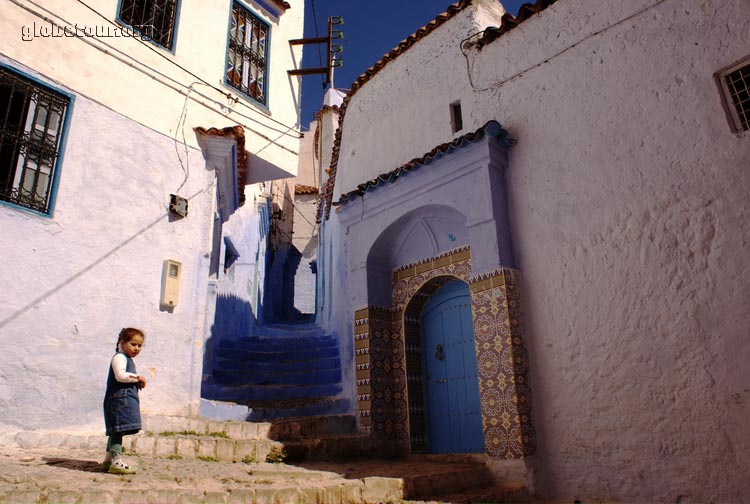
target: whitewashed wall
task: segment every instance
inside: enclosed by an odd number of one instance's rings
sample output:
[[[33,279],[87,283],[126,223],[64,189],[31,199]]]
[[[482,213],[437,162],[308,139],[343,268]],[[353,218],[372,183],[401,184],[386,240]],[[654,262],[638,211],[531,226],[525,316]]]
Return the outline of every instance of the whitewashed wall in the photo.
[[[207,293],[215,199],[215,170],[208,169],[192,128],[243,125],[250,157],[293,174],[297,168],[299,80],[286,75],[299,59],[300,50],[291,51],[287,39],[302,37],[304,1],[291,0],[292,8],[274,18],[251,0],[244,3],[272,25],[268,108],[259,107],[222,84],[231,0],[210,3],[181,1],[175,53],[127,38],[41,37],[25,41],[23,28],[44,24],[35,10],[65,26],[107,26],[116,16],[117,0],[96,3],[102,19],[81,4],[60,0],[22,6],[8,2],[0,19],[0,62],[74,96],[54,212],[49,218],[0,203],[0,253],[5,265],[0,276],[0,333],[11,348],[0,356],[0,438],[10,440],[17,431],[48,430],[103,432],[101,407],[108,365],[121,327],[133,325],[146,331],[145,349],[135,362],[150,383],[141,395],[144,414],[193,415],[198,414],[204,340],[213,317]],[[256,185],[246,191],[248,201],[224,229],[255,254],[264,242],[257,236],[258,218],[254,201],[261,190]],[[179,303],[173,312],[159,310],[162,263],[168,258],[183,262]],[[189,217],[180,220],[167,216],[168,194],[177,193],[189,200]],[[244,271],[216,288],[225,292],[239,292],[249,301],[253,296]],[[199,82],[195,75],[219,87],[218,92]],[[240,101],[228,101],[226,92]],[[257,275],[262,286],[264,272]]]
[[[28,429],[103,429],[101,407],[108,367],[120,329],[126,326],[142,327],[146,334],[144,352],[135,360],[139,371],[148,378],[148,387],[142,392],[143,413],[188,414],[197,404],[208,260],[205,256],[210,249],[210,219],[214,186],[213,173],[205,170],[201,152],[190,148],[182,161],[194,168],[183,189],[190,206],[188,218],[171,222],[167,214],[168,194],[180,185],[185,177],[175,153],[173,141],[79,95],[75,101],[54,220],[0,205],[0,252],[5,264],[2,275],[4,287],[0,292],[0,330],[8,347],[0,358],[0,427],[4,433]],[[172,313],[159,310],[162,263],[167,258],[180,261],[183,267],[179,303]]]
[[[537,490],[549,499],[610,499],[631,502],[743,502],[750,493],[750,376],[747,337],[750,275],[745,248],[750,236],[746,203],[750,194],[750,137],[731,134],[712,74],[750,53],[744,37],[750,30],[750,15],[743,0],[682,2],[650,0],[594,2],[567,0],[558,2],[483,49],[462,55],[458,43],[470,33],[469,8],[387,65],[352,97],[345,115],[336,196],[451,139],[449,104],[461,100],[465,134],[496,118],[519,142],[511,149],[508,179],[510,223],[521,279],[538,449],[528,465]],[[334,211],[327,225],[327,242],[337,247],[330,270],[346,276],[346,236]],[[349,330],[352,314],[343,297],[347,287],[345,277],[332,289],[340,294],[330,324]]]
[[[191,2],[184,0],[180,2],[174,53],[148,42],[128,37],[24,37],[24,29],[40,30],[49,24],[31,12],[11,2],[4,6],[0,44],[2,53],[130,118],[155,130],[181,140],[183,135],[190,146],[198,146],[191,128],[198,126],[207,127],[244,126],[248,135],[247,150],[275,164],[290,173],[296,173],[297,161],[299,112],[299,77],[289,77],[286,71],[298,66],[301,58],[301,45],[291,50],[287,40],[302,37],[304,0],[290,0],[291,8],[276,17],[251,0],[242,3],[271,26],[267,108],[258,106],[228,85],[223,84],[231,7],[231,0],[215,2]],[[52,0],[44,3],[44,10],[30,4],[28,10],[39,12],[62,26],[114,28],[111,22],[117,18],[118,0],[107,0],[96,3],[97,14],[79,3],[65,0]],[[239,103],[227,99],[227,92],[233,98],[239,98]],[[184,126],[179,122],[184,108],[185,112]],[[214,91],[205,82],[219,89]],[[186,106],[186,94],[191,97]]]

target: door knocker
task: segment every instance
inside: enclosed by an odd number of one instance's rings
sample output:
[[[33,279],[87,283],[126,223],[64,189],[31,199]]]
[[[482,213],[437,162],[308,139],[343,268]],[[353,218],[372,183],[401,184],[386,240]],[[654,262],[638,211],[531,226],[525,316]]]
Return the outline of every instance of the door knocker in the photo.
[[[438,344],[436,348],[435,358],[440,361],[443,361],[444,359],[443,345],[442,344]]]

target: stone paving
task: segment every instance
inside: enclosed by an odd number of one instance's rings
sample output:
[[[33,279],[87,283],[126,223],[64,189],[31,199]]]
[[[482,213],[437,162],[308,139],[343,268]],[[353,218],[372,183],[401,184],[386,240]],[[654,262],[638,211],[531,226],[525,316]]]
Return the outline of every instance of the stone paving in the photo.
[[[102,472],[100,462],[103,452],[89,448],[36,448],[2,447],[0,451],[0,502],[11,504],[37,503],[54,504],[168,504],[209,503],[286,504],[361,504],[404,502],[405,497],[420,495],[433,499],[430,503],[510,502],[523,500],[524,490],[517,485],[490,489],[499,500],[488,500],[486,484],[482,491],[438,497],[434,492],[449,492],[451,488],[482,487],[481,476],[465,464],[432,461],[418,458],[403,461],[321,462],[306,462],[296,465],[280,463],[219,461],[211,458],[184,459],[176,455],[169,458],[133,455],[128,458],[139,470],[138,474],[124,476],[112,475]]]

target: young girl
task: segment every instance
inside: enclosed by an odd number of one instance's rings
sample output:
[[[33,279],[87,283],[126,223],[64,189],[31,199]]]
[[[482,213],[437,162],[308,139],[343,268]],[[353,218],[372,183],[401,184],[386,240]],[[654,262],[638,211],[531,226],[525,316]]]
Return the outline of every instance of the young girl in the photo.
[[[116,349],[116,353],[112,359],[107,380],[107,387],[103,405],[106,430],[108,436],[107,451],[102,467],[107,471],[114,474],[132,474],[137,472],[122,460],[122,440],[124,435],[137,433],[141,428],[141,422],[139,404],[139,389],[146,387],[146,379],[142,376],[138,375],[133,360],[141,351],[144,339],[144,334],[141,330],[134,328],[123,328],[119,335]]]

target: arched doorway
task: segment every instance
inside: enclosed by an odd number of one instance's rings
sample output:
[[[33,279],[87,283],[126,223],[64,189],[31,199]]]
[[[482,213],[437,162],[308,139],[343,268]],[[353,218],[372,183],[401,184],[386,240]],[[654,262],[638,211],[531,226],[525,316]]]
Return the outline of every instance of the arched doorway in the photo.
[[[483,452],[484,446],[481,404],[479,391],[476,353],[469,286],[461,280],[452,280],[435,292],[424,305],[420,318],[424,391],[425,397],[425,418],[428,450],[433,453],[454,453]]]
[[[484,450],[484,438],[470,289],[466,282],[454,275],[437,275],[421,285],[407,301],[403,314],[403,337],[409,417],[410,451],[414,453],[459,453],[480,452]]]

